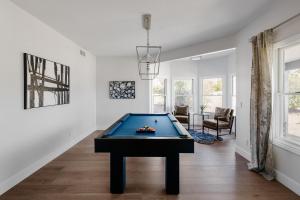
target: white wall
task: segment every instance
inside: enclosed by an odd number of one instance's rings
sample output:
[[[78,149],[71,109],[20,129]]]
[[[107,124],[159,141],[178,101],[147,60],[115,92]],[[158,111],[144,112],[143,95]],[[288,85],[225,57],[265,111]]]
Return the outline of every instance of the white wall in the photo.
[[[138,69],[136,57],[97,57],[97,123],[97,129],[105,129],[111,125],[115,121],[125,114],[130,112],[135,113],[145,113],[149,112],[149,81],[141,80],[138,74]],[[109,81],[135,81],[136,89],[136,99],[109,99],[109,89],[108,87]]]
[[[252,54],[249,39],[251,37],[259,32],[272,27],[282,22],[292,16],[300,12],[300,1],[296,0],[284,0],[286,1],[276,0],[265,12],[265,14],[259,17],[237,34],[237,85],[238,89],[237,94],[237,103],[238,107],[237,112],[237,139],[236,143],[238,152],[248,158],[250,157],[250,148],[249,144],[250,134],[250,93],[251,81],[250,83],[251,75],[251,60]],[[279,174],[278,179],[283,183],[293,189],[296,193],[300,194],[300,174],[299,172],[300,160],[299,156],[275,146],[274,145],[275,166]],[[291,27],[285,30],[288,31],[296,29]],[[292,184],[294,188],[293,188],[288,184]]]
[[[226,107],[230,107],[230,103],[228,100],[229,92],[228,94],[229,88],[228,90],[229,84],[228,85],[229,80],[228,78],[229,60],[229,56],[225,56],[227,57],[222,57],[215,59],[210,59],[205,61],[199,62],[199,84],[202,89],[202,80],[206,78],[218,77],[223,78],[223,106]],[[201,100],[199,101],[200,105],[204,103]],[[202,90],[199,95],[202,96]]]
[[[0,58],[0,89],[1,93],[0,104],[0,125],[1,129],[0,136],[0,194],[4,192],[30,174],[63,152],[71,146],[95,130],[96,88],[95,72],[96,68],[96,60],[94,56],[87,52],[86,58],[79,55],[80,47],[71,41],[16,6],[8,0],[1,0],[0,3]],[[70,78],[71,80],[71,103],[67,105],[49,107],[27,110],[23,110],[23,52],[27,52],[38,56],[59,62],[70,66],[71,70]]]
[[[136,57],[97,57],[97,129],[105,129],[124,114],[130,112],[145,113],[150,112],[151,95],[150,91],[151,81],[139,80]],[[230,64],[228,56],[202,61],[196,61],[178,60],[161,63],[159,78],[167,78],[167,112],[172,112],[174,103],[172,93],[172,81],[178,79],[184,79],[193,78],[195,82],[194,93],[195,91],[194,101],[195,111],[198,111],[198,95],[199,91],[198,88],[199,82],[198,80],[199,76],[216,75],[220,75],[224,76],[225,87],[227,87],[226,81],[228,74],[228,68],[232,69],[234,67],[229,67]],[[113,80],[122,81],[131,80],[135,81],[136,87],[136,98],[128,100],[118,100],[109,98],[108,89],[108,85],[109,81],[115,81]]]
[[[231,94],[229,91],[231,85],[228,84],[230,76],[230,74],[235,73],[236,66],[233,60],[234,57],[234,53],[231,55],[225,56],[207,59],[202,60],[198,61],[186,60],[185,59],[179,60],[169,61],[171,84],[174,80],[181,79],[194,79],[194,112],[199,112],[199,107],[202,103],[199,98],[202,94],[200,88],[200,84],[203,78],[218,76],[223,78],[224,90],[224,107],[231,107],[231,102],[227,99]],[[174,95],[171,93],[174,91],[170,90],[172,98],[171,105],[174,105]]]

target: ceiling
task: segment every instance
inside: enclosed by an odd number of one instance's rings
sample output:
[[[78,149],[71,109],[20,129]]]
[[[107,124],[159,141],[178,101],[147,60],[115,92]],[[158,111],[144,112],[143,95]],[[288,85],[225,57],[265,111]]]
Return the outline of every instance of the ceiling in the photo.
[[[161,45],[164,52],[170,50],[188,46],[201,42],[222,37],[236,32],[250,22],[265,9],[272,0],[166,0],[11,0],[16,4],[41,20],[89,51],[96,55],[111,56],[124,56],[135,55],[135,46],[140,45],[145,45],[146,41],[146,33],[142,26],[142,14],[147,13],[152,13],[152,24],[150,34],[150,45]]]

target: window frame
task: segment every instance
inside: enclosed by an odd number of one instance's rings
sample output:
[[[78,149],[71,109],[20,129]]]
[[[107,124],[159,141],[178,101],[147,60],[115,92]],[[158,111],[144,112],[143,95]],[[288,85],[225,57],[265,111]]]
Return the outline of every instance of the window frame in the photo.
[[[285,83],[284,85],[285,78],[283,60],[283,53],[282,49],[296,44],[300,44],[300,34],[291,37],[285,40],[283,40],[274,44],[273,53],[272,75],[273,97],[273,113],[274,113],[272,121],[271,133],[273,136],[273,144],[288,151],[292,152],[300,156],[300,137],[295,136],[287,134],[286,122],[285,119],[287,118],[288,112],[285,111],[286,103],[285,97],[289,95],[284,91]]]
[[[226,98],[229,98],[225,95],[226,91],[226,77],[223,75],[214,75],[210,76],[204,76],[199,78],[199,106],[204,104],[204,96],[221,96],[222,98],[222,103],[221,107],[225,107],[223,106],[226,105]],[[203,81],[206,79],[217,79],[217,78],[222,80],[222,95],[204,95],[203,90]],[[215,112],[213,111],[212,111],[213,113]]]
[[[233,74],[231,74],[230,78],[231,84],[230,91],[231,89],[230,107],[236,111],[237,103],[237,77],[235,73]],[[233,81],[235,76],[235,95],[234,92],[234,86]],[[233,107],[233,97],[235,97],[235,107]]]
[[[191,79],[192,83],[192,95],[187,95],[193,97],[192,98],[192,106],[189,111],[191,113],[193,113],[195,110],[195,78],[193,77],[185,77],[183,78],[177,77],[172,80],[172,102],[173,108],[174,108],[176,100],[176,96],[187,96],[185,95],[176,95],[175,92],[175,82],[178,81],[188,81],[186,80],[190,81]]]
[[[151,113],[154,113],[154,96],[163,96],[164,98],[164,111],[162,112],[167,112],[167,86],[168,82],[167,84],[168,81],[167,78],[163,77],[160,77],[156,79],[163,80],[164,82],[164,95],[154,94],[153,91],[153,81],[151,81],[151,88],[150,86],[151,93],[151,102],[150,100],[151,104],[151,108],[150,106]]]

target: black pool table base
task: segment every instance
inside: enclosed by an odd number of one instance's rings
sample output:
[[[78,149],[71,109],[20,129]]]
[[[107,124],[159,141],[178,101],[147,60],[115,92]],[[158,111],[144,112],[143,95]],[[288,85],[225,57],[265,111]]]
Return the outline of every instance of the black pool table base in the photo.
[[[118,194],[123,193],[125,188],[126,182],[126,157],[118,153],[110,153],[110,189],[111,193]],[[179,153],[174,153],[164,156],[166,157],[165,170],[165,181],[166,193],[169,194],[179,194]]]

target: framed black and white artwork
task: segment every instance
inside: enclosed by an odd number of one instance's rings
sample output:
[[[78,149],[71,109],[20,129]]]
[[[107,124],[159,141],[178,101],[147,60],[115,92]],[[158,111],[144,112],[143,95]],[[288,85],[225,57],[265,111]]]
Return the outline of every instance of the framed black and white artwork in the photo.
[[[135,99],[135,81],[110,81],[109,84],[109,97],[112,99]]]
[[[58,105],[66,104],[70,104],[70,67],[60,63],[51,61],[40,57],[35,56],[30,54],[24,53],[24,109],[28,109],[42,107]]]

